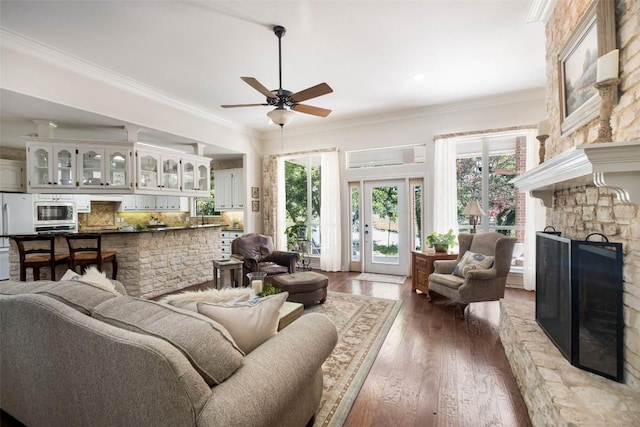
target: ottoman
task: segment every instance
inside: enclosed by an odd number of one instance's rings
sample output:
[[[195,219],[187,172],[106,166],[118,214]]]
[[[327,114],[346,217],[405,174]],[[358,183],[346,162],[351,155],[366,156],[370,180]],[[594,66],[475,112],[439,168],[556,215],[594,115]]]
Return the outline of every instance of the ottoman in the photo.
[[[295,302],[306,305],[312,304],[318,302],[321,304],[325,302],[327,293],[328,278],[321,274],[309,271],[278,275],[271,277],[271,284],[282,291],[287,291],[289,294],[287,301]]]

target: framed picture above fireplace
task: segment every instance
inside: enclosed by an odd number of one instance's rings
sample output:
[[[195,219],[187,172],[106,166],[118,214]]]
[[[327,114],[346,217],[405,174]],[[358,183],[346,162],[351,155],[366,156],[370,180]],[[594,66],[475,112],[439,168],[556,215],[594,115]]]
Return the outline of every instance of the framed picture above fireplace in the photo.
[[[615,15],[614,2],[607,0],[596,0],[589,8],[576,28],[568,39],[558,57],[560,110],[562,136],[567,136],[583,125],[598,117],[600,104],[600,98],[598,92],[595,88],[597,67],[597,59],[612,50],[616,48],[615,35]]]

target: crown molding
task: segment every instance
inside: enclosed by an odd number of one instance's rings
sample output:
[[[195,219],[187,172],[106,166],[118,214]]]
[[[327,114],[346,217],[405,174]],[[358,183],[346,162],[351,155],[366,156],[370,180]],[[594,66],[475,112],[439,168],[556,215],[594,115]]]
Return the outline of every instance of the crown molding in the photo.
[[[118,89],[176,109],[186,113],[253,137],[258,136],[253,130],[229,121],[222,119],[201,107],[175,97],[168,93],[115,72],[51,46],[45,44],[3,27],[0,27],[0,46],[5,47],[46,62],[60,68],[65,69],[93,80],[99,81]]]

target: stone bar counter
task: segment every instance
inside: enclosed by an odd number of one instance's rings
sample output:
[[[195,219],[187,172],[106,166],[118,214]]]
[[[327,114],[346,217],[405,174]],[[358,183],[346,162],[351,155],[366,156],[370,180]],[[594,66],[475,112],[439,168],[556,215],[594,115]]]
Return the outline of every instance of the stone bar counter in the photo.
[[[129,231],[118,230],[90,231],[102,235],[102,250],[117,250],[118,273],[116,279],[122,283],[130,296],[151,298],[213,279],[212,261],[221,255],[221,224],[211,224],[201,226],[150,228],[145,230]],[[11,239],[10,260],[10,279],[19,281],[19,258],[16,243]],[[56,237],[55,248],[57,253],[68,253],[68,247],[63,233]],[[56,278],[59,280],[67,269],[64,265],[57,268]],[[50,279],[49,269],[41,269],[41,279]],[[103,267],[107,277],[111,277],[111,263]],[[27,280],[33,280],[32,271],[27,269]]]

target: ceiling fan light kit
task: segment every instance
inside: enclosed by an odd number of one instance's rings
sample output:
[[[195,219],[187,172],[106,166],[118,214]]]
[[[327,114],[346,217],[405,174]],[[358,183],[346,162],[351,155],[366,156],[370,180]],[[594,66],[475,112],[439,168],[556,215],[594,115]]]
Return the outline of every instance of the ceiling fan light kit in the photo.
[[[290,110],[283,108],[279,107],[267,113],[267,115],[273,123],[282,127],[289,124],[293,120],[295,113]]]
[[[276,108],[267,114],[273,123],[282,127],[290,123],[295,115],[293,111],[309,114],[321,117],[327,117],[332,110],[299,103],[301,102],[333,92],[330,86],[326,83],[322,83],[295,93],[282,88],[282,67],[281,40],[286,32],[285,28],[281,26],[274,26],[273,30],[278,39],[279,67],[279,89],[270,91],[256,79],[252,77],[241,77],[242,80],[266,97],[266,103],[243,104],[221,105],[224,108],[230,108],[256,106],[275,106]]]

